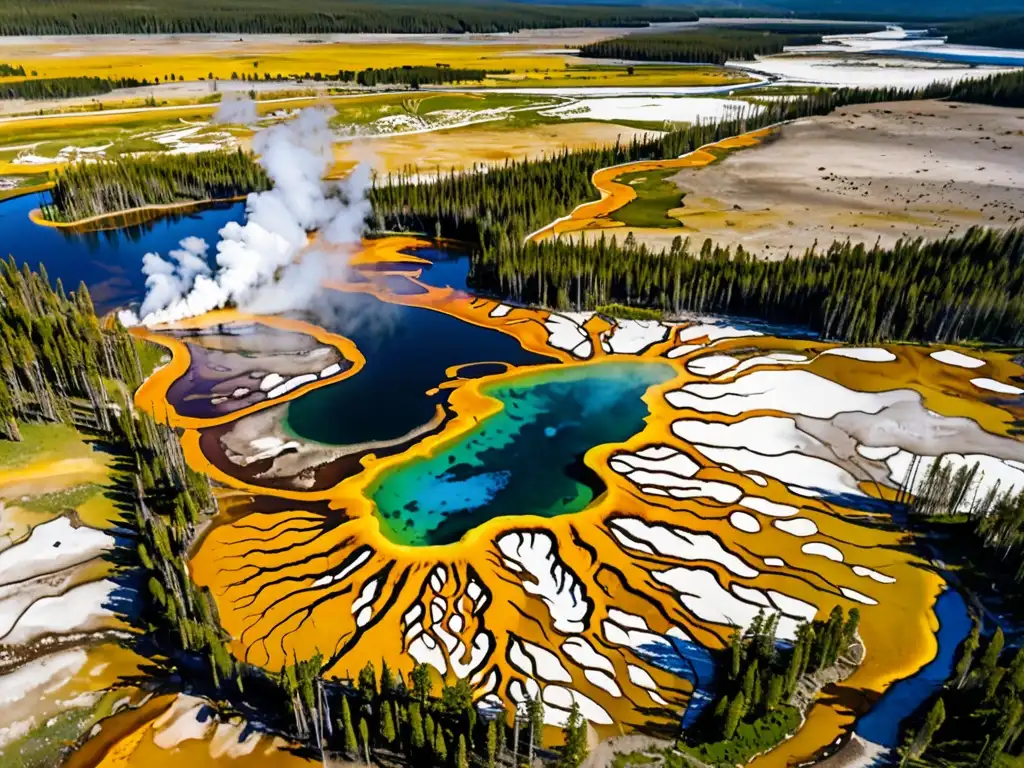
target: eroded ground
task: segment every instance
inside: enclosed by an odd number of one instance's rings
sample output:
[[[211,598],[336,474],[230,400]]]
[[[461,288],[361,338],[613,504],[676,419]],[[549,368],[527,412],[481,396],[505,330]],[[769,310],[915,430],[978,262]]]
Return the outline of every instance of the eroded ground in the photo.
[[[405,240],[373,244],[379,267],[336,290],[451,319],[550,359],[515,365],[481,357],[490,367],[450,366],[427,392],[410,371],[424,363],[407,357],[405,398],[426,403],[440,396],[439,421],[395,450],[364,450],[356,460],[337,464],[358,413],[387,407],[388,399],[338,399],[322,418],[343,423],[330,451],[288,429],[289,409],[325,385],[310,382],[226,421],[169,415],[183,427],[186,458],[228,488],[226,513],[204,539],[192,563],[195,579],[212,589],[238,656],[275,670],[289,658],[325,654],[328,674],[341,676],[384,654],[403,673],[420,660],[445,677],[466,677],[483,700],[513,702],[542,694],[549,726],[561,725],[574,699],[601,736],[642,725],[673,728],[681,710],[714,688],[707,655],[763,608],[781,613],[780,635],[792,636],[798,621],[827,613],[833,605],[861,607],[867,658],[854,675],[818,702],[798,735],[760,763],[775,766],[808,759],[834,740],[891,682],[919,670],[935,654],[933,603],[943,584],[878,505],[916,483],[909,470],[916,455],[982,463],[985,483],[1024,485],[1024,450],[1007,432],[1021,413],[1021,369],[1005,355],[908,347],[848,348],[766,335],[757,329],[691,322],[615,321],[588,313],[552,313],[497,304],[437,283],[415,258],[411,270],[399,248],[426,246]],[[539,467],[597,493],[592,503],[550,514],[535,507],[495,512],[447,534],[467,514],[502,508],[515,495],[516,443],[573,434],[581,415],[545,410],[542,386],[555,386],[565,398],[583,381],[582,418],[609,418],[601,393],[625,391],[589,385],[618,365],[644,372],[664,367],[641,397],[650,417],[635,435],[586,450],[579,463],[598,480],[594,487],[568,455]],[[176,358],[140,391],[139,404],[154,410],[191,360]],[[295,443],[265,455],[247,471],[231,457],[264,448],[276,422]],[[419,504],[388,511],[371,502],[377,493],[400,499],[412,487]],[[367,367],[337,386],[353,386],[382,350],[366,350]],[[419,290],[391,291],[397,276]],[[243,325],[251,320],[225,314],[218,321]],[[243,432],[231,432],[235,424],[259,418]],[[431,505],[445,498],[460,502],[448,509]],[[445,348],[469,342],[444,335]],[[517,423],[503,426],[504,408]]]
[[[709,237],[719,244],[739,245],[760,256],[775,258],[845,239],[890,247],[898,238],[939,238],[978,225],[1007,228],[1024,220],[1024,110],[939,102],[905,102],[842,108],[829,116],[809,118],[780,128],[775,136],[756,149],[734,153],[712,168],[683,170],[673,178],[683,196],[682,206],[667,213],[685,226],[661,231],[647,227],[633,230],[638,241],[665,248],[676,235],[690,236],[698,243]]]

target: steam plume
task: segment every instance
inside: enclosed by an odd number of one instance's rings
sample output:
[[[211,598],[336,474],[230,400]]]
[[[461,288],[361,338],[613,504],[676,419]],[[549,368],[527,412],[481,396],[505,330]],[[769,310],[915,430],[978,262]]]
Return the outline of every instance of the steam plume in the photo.
[[[323,280],[343,275],[347,259],[337,254],[358,245],[370,207],[366,194],[370,181],[370,167],[362,163],[339,185],[322,181],[333,159],[332,134],[328,123],[332,110],[320,107],[303,110],[294,120],[263,129],[253,137],[253,147],[273,184],[269,191],[249,194],[246,205],[246,224],[230,222],[219,231],[220,240],[216,246],[216,270],[210,271],[204,259],[208,247],[201,238],[188,237],[166,258],[151,252],[142,258],[148,293],[139,311],[143,325],[153,325],[177,321],[229,305],[259,313],[275,313],[310,307],[319,293]],[[126,325],[138,324],[140,317],[127,310],[119,316]],[[318,241],[310,244],[307,233],[318,231]],[[334,247],[328,251],[317,244],[321,240]]]
[[[238,124],[249,125],[257,122],[258,117],[256,104],[251,98],[228,95],[224,95],[211,121],[215,124]]]

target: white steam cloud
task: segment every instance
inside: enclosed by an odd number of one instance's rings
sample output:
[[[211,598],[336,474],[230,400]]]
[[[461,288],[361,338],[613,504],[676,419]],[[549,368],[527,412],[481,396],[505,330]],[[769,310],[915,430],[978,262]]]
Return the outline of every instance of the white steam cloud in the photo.
[[[320,107],[303,110],[294,120],[263,129],[253,137],[253,148],[272,182],[271,190],[247,196],[245,225],[231,221],[220,230],[216,251],[216,269],[211,271],[206,262],[207,244],[201,238],[187,237],[165,258],[150,252],[144,256],[142,269],[146,277],[147,294],[137,315],[127,310],[119,314],[124,325],[170,323],[230,305],[256,313],[270,314],[314,307],[324,280],[342,277],[347,267],[346,251],[359,244],[370,205],[366,195],[371,179],[369,164],[361,163],[340,185],[322,181],[333,160],[333,137],[328,123],[332,110]],[[308,234],[316,231],[318,241],[310,244]],[[334,247],[322,250],[319,240]]]
[[[256,104],[251,98],[228,95],[224,95],[211,121],[214,124],[239,124],[248,125],[257,122],[258,117]]]

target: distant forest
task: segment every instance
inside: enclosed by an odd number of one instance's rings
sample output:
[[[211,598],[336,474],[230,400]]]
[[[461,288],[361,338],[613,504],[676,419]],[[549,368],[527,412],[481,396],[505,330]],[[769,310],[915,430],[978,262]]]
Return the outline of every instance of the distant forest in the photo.
[[[606,148],[561,153],[542,160],[513,163],[481,173],[450,173],[430,183],[403,177],[376,186],[371,193],[379,229],[415,229],[476,242],[470,279],[478,291],[564,309],[586,309],[610,303],[677,311],[728,312],[773,320],[808,324],[830,338],[858,341],[890,339],[947,340],[977,338],[1024,343],[1024,254],[1020,232],[1005,236],[978,230],[963,238],[936,244],[905,243],[890,251],[837,244],[820,249],[811,259],[768,264],[706,244],[697,253],[680,239],[671,253],[658,257],[628,243],[525,242],[527,234],[595,197],[590,175],[599,168],[638,160],[676,157],[722,138],[787,120],[828,113],[841,105],[927,98],[941,98],[1015,106],[1024,102],[1024,72],[953,84],[940,84],[924,89],[823,89],[807,96],[770,102],[759,115],[708,125],[694,125],[648,140]]]
[[[130,78],[111,79],[98,77],[83,76],[78,77],[46,78],[0,83],[0,99],[23,99],[34,100],[90,96],[108,93],[117,88],[128,88],[148,85],[145,80],[141,81]],[[25,74],[23,68],[20,74]]]
[[[1024,15],[1019,16],[989,17],[941,26],[939,31],[946,36],[950,44],[985,46],[1019,49],[1024,49]]]
[[[229,198],[269,188],[269,181],[263,168],[255,162],[250,154],[240,150],[234,151],[208,152],[188,155],[160,155],[149,157],[124,157],[110,161],[72,165],[55,173],[51,204],[42,207],[43,216],[50,221],[76,221],[108,213],[128,210],[148,205],[163,205],[181,202]]]
[[[725,29],[704,29],[663,35],[637,34],[580,46],[580,55],[584,57],[666,62],[716,64],[721,65],[731,60],[753,61],[758,56],[782,53],[786,46],[813,45],[822,42],[821,34],[799,32],[791,34]]]
[[[645,26],[651,22],[694,21],[698,16],[689,9],[625,6],[532,5],[504,2],[491,3],[445,2],[440,3],[372,2],[365,0],[296,0],[287,4],[274,0],[180,0],[170,3],[147,0],[126,4],[118,0],[0,0],[0,35],[131,34],[184,33],[286,33],[309,34],[350,33],[418,33],[511,32],[528,28]]]

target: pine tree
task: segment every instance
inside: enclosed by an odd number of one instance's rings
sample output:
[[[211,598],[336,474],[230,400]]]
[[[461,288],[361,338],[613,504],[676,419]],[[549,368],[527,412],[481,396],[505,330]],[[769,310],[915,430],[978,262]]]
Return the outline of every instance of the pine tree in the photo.
[[[369,727],[365,718],[361,718],[359,725],[359,735],[363,746],[365,762],[368,766],[370,762]]]
[[[438,764],[442,765],[447,762],[447,757],[448,757],[446,740],[442,729],[439,726],[436,730],[436,738],[434,751]]]
[[[460,734],[458,738],[458,743],[456,755],[456,768],[469,768],[469,764],[467,755],[466,740],[464,735]]]
[[[396,733],[391,704],[389,701],[384,701],[381,709],[382,713],[381,720],[381,737],[386,745],[391,745],[394,741],[396,737]]]
[[[945,709],[943,699],[939,698],[929,711],[911,750],[911,756],[917,758],[926,751],[934,736],[945,720]]]
[[[350,757],[355,757],[358,753],[358,744],[355,731],[352,720],[351,713],[348,701],[348,696],[342,696],[342,724],[344,733],[345,745],[345,749]]]
[[[410,739],[410,743],[414,750],[418,750],[422,749],[426,742],[426,737],[424,731],[424,727],[419,702],[412,702],[409,707]]]
[[[722,730],[722,738],[727,741],[733,737],[746,709],[745,700],[741,692],[732,700],[727,711]]]
[[[563,731],[564,745],[561,750],[557,764],[558,768],[580,768],[587,756],[587,722],[582,716],[578,705],[574,700],[570,713]]]
[[[979,665],[980,670],[985,673],[990,673],[996,667],[1003,649],[1005,642],[1004,634],[1001,628],[997,627],[993,636],[989,642],[983,655]]]
[[[957,680],[957,687],[962,688],[970,672],[974,657],[980,644],[980,625],[976,620],[970,633],[965,641],[962,651],[955,670],[955,676]]]
[[[495,720],[490,720],[487,727],[486,744],[487,764],[489,768],[495,768],[496,757],[498,750],[498,741],[496,724]]]

